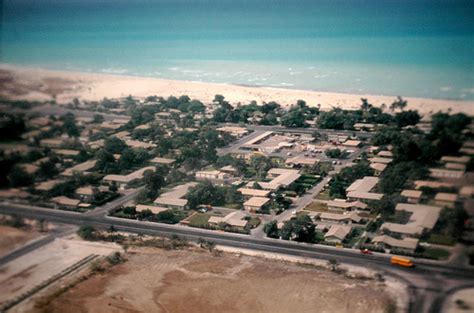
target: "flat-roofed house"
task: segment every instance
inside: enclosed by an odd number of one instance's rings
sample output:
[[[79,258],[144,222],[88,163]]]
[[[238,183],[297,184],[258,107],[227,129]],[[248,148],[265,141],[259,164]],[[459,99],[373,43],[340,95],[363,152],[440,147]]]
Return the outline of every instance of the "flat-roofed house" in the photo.
[[[348,214],[342,214],[326,212],[324,212],[319,215],[320,220],[324,222],[324,221],[340,223],[340,224],[344,224],[361,223],[362,219],[357,213],[353,212],[352,212]]]
[[[188,200],[184,198],[190,188],[195,186],[198,184],[194,182],[189,182],[175,187],[169,191],[162,194],[156,199],[154,200],[154,204],[164,207],[168,208],[185,209],[187,206]]]
[[[169,210],[169,208],[156,206],[152,205],[149,205],[137,204],[135,207],[136,212],[142,212],[146,210],[148,210],[152,212],[153,214],[157,214]]]
[[[445,188],[451,188],[455,186],[453,183],[449,182],[431,181],[417,180],[413,183],[415,184],[415,189],[420,189],[425,187],[434,189]]]
[[[42,147],[57,148],[61,147],[62,143],[63,145],[64,140],[59,138],[48,138],[46,139],[42,139],[39,141],[39,145]]]
[[[312,157],[308,157],[303,155],[299,155],[294,157],[286,159],[285,163],[294,167],[311,166],[315,164],[320,160],[317,159]]]
[[[372,163],[373,163],[390,164],[393,160],[392,158],[384,157],[376,157],[372,158],[367,159]]]
[[[264,207],[270,200],[269,198],[263,197],[252,197],[243,204],[246,211],[253,212],[261,211]]]
[[[347,194],[347,198],[351,201],[377,201],[382,200],[383,194],[370,192],[377,185],[379,181],[379,177],[369,176],[357,180],[352,183],[346,190]]]
[[[157,147],[155,146],[157,145],[153,143],[149,143],[141,141],[135,140],[125,140],[125,144],[130,147],[133,148],[138,148],[149,149]]]
[[[340,225],[332,225],[329,229],[324,236],[325,241],[335,243],[342,243],[345,238],[349,235],[352,229],[350,226]]]
[[[419,240],[415,238],[408,238],[398,239],[385,235],[376,236],[372,239],[372,243],[386,250],[396,249],[398,251],[410,253],[414,253],[418,245]]]
[[[368,206],[368,205],[360,201],[348,201],[344,199],[335,199],[327,202],[328,210],[335,211],[352,211],[363,210],[367,210]]]
[[[355,130],[362,131],[360,130],[372,131],[374,130],[376,125],[371,123],[355,123],[353,127],[354,127]]]
[[[76,173],[84,174],[88,174],[87,172],[95,167],[97,160],[91,160],[76,165],[72,167],[67,169],[60,174],[61,176],[70,177],[74,175]]]
[[[222,172],[218,170],[210,170],[206,171],[197,171],[195,175],[196,179],[201,180],[207,180],[205,179],[214,180],[223,180],[229,178],[229,175],[226,173]]]
[[[444,156],[441,158],[441,162],[446,163],[456,163],[465,164],[469,163],[469,162],[471,158],[468,156]]]
[[[447,179],[461,179],[464,175],[464,171],[454,170],[445,169],[441,168],[431,168],[429,169],[430,173],[430,176],[434,178]]]
[[[409,203],[413,203],[414,204],[419,203],[420,200],[422,196],[422,191],[418,190],[410,190],[406,189],[401,192],[401,196],[405,197]]]
[[[248,134],[248,130],[244,127],[228,126],[224,126],[216,129],[216,130],[220,132],[224,132],[229,134],[235,137],[240,138]]]
[[[456,203],[458,199],[458,195],[454,193],[452,193],[438,192],[435,196],[434,201],[435,199],[435,204],[442,207],[453,208],[454,208]]]
[[[271,191],[267,190],[260,189],[246,188],[239,188],[238,191],[241,192],[245,200],[247,200],[253,197],[268,197]]]
[[[381,225],[380,229],[389,233],[398,235],[402,237],[415,237],[424,233],[425,231],[433,229],[439,217],[441,211],[441,207],[417,204],[397,203],[395,210],[398,211],[405,211],[411,214],[407,223],[406,224],[390,223],[385,223]]]
[[[470,185],[468,186],[464,186],[460,188],[459,194],[461,198],[466,198],[468,199],[473,197],[474,195],[474,185]]]
[[[361,141],[357,140],[349,140],[345,141],[342,145],[348,147],[359,147],[361,145]]]
[[[51,201],[55,203],[55,208],[72,209],[76,209],[80,202],[80,200],[73,199],[63,196],[59,196],[51,199]]]
[[[159,157],[156,157],[152,159],[151,158],[150,162],[156,164],[170,165],[174,163],[175,163],[176,160],[175,159]]]
[[[264,189],[275,191],[282,187],[287,188],[292,184],[301,176],[298,170],[290,169],[277,168],[273,168],[268,171],[268,177],[273,179],[269,182],[259,182],[259,185]]]
[[[60,184],[64,182],[63,180],[55,179],[51,180],[50,180],[38,183],[35,187],[36,190],[46,192],[52,190],[55,186]]]
[[[387,165],[388,164],[378,163],[370,163],[370,169],[371,167],[374,171],[374,175],[377,176],[378,176],[386,169]]]
[[[378,157],[387,158],[391,158],[393,157],[393,153],[390,151],[383,150],[383,151],[378,152],[377,155]]]
[[[241,229],[243,230],[248,225],[248,221],[246,218],[249,216],[243,211],[236,211],[231,213],[230,213],[224,217],[215,216],[211,216],[207,222],[211,225],[218,225],[222,223],[235,228]]]
[[[78,150],[64,149],[52,149],[52,153],[53,152],[58,155],[64,158],[68,158],[71,159],[78,155],[79,155],[80,152]]]
[[[116,175],[114,174],[106,175],[103,179],[104,182],[112,183],[115,182],[122,189],[126,188],[128,185],[132,183],[143,179],[145,171],[155,171],[155,167],[153,166],[148,166],[143,168],[142,168],[126,175]]]

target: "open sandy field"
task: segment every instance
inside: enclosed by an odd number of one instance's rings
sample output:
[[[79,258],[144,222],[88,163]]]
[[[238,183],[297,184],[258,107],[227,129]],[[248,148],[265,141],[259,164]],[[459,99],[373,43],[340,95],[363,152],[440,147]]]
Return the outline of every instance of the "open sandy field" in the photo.
[[[342,275],[312,266],[303,266],[292,263],[224,253],[219,257],[202,250],[195,251],[181,250],[167,251],[159,249],[142,248],[127,256],[129,260],[125,263],[113,267],[103,274],[98,274],[77,285],[52,301],[46,308],[42,308],[43,312],[182,312],[205,313],[242,312],[270,312],[274,313],[285,312],[384,312],[388,299],[383,287],[373,280],[348,279]]]
[[[4,255],[9,252],[15,249],[20,247],[27,242],[38,236],[39,236],[38,232],[31,230],[21,229],[8,226],[3,226],[3,224],[0,228],[0,256]]]
[[[104,98],[116,98],[131,95],[139,97],[154,95],[165,97],[172,95],[178,96],[186,94],[192,98],[201,100],[205,103],[210,103],[216,94],[223,94],[230,103],[247,103],[254,100],[259,103],[273,101],[286,105],[294,104],[299,99],[305,100],[308,104],[313,106],[320,104],[322,109],[329,109],[334,106],[349,109],[359,108],[361,102],[359,98],[368,98],[369,102],[376,106],[383,104],[390,105],[396,97],[376,95],[360,95],[275,88],[239,86],[235,85],[171,80],[102,74],[55,71],[22,67],[0,64],[0,96],[16,99],[41,100],[49,100],[54,96],[59,103],[66,103],[75,98],[86,100],[100,100]],[[474,101],[443,100],[405,97],[408,102],[407,109],[416,109],[425,114],[439,111],[464,112],[474,116]]]
[[[26,292],[49,278],[92,254],[101,255],[108,255],[115,251],[121,250],[119,246],[108,244],[86,242],[75,239],[57,239],[52,242],[38,249],[32,251],[0,267],[0,305],[1,305]]]

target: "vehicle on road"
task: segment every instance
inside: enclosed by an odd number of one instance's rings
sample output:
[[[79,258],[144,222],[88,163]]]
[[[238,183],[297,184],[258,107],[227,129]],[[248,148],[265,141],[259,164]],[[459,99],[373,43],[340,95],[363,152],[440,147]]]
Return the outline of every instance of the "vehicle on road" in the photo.
[[[360,250],[361,254],[372,255],[373,253],[373,252],[367,249],[362,249]]]
[[[391,259],[391,264],[394,265],[398,265],[404,267],[412,267],[414,266],[413,262],[410,259],[394,256]]]

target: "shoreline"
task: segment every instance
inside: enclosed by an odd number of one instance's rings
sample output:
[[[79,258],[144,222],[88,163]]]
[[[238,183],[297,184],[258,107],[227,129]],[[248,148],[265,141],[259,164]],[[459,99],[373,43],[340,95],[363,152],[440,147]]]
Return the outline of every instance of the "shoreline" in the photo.
[[[30,100],[51,100],[54,94],[58,103],[66,103],[72,101],[75,97],[81,100],[96,101],[105,98],[118,98],[130,95],[137,97],[145,97],[153,95],[165,97],[172,95],[177,97],[186,94],[191,98],[200,100],[204,103],[211,103],[215,94],[221,94],[232,104],[246,104],[253,100],[259,103],[274,101],[284,106],[293,104],[300,99],[304,100],[311,106],[321,105],[321,110],[328,110],[335,106],[344,109],[356,109],[360,106],[361,98],[366,98],[375,106],[385,105],[389,106],[397,97],[393,96],[362,94],[354,94],[285,88],[266,86],[248,86],[224,83],[211,83],[196,81],[164,79],[160,78],[102,73],[69,71],[65,70],[50,70],[37,67],[33,67],[0,63],[0,70],[7,72],[6,76],[14,81],[10,87],[0,87],[0,94],[8,98]],[[458,100],[406,97],[401,96],[408,101],[407,110],[414,109],[425,115],[441,111],[455,113],[461,112],[474,116],[474,100]],[[14,89],[19,86],[23,87],[24,92],[17,94]]]

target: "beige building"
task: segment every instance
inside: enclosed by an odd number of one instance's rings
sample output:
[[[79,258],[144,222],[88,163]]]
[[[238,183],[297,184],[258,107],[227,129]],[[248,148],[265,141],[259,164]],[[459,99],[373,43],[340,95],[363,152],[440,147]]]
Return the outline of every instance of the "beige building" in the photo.
[[[265,207],[263,206],[267,205],[270,200],[269,198],[263,197],[252,197],[244,203],[244,209],[250,212],[255,212],[260,211]]]
[[[222,223],[235,228],[243,229],[247,226],[248,222],[246,218],[250,217],[243,211],[236,211],[229,214],[224,217],[215,216],[211,216],[207,222],[211,225],[218,225]]]
[[[344,240],[350,233],[352,229],[350,226],[340,225],[332,225],[329,229],[324,236],[325,241],[333,243],[342,243]]]
[[[121,189],[123,189],[127,187],[130,183],[143,179],[145,171],[155,171],[155,167],[153,166],[148,166],[143,168],[142,168],[126,175],[117,175],[113,174],[109,175],[106,175],[103,179],[104,182],[110,183],[114,182],[118,184]]]
[[[438,192],[435,196],[434,201],[435,199],[435,204],[442,207],[453,208],[454,208],[456,203],[458,199],[458,195],[454,193],[452,193]]]
[[[401,191],[401,196],[405,197],[409,203],[416,204],[421,200],[422,196],[422,191],[418,190],[406,190],[408,189]]]

